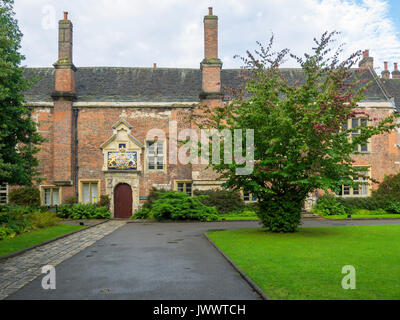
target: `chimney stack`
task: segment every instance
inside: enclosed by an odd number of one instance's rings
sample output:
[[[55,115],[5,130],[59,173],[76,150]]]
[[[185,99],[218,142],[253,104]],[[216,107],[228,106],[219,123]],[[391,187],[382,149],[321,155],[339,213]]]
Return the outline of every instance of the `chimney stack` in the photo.
[[[153,63],[153,69],[156,69],[157,67],[157,63]]]
[[[400,71],[398,69],[398,63],[394,63],[394,71],[392,73],[392,78],[395,79],[400,79]]]
[[[363,52],[363,59],[360,61],[359,66],[360,69],[366,69],[370,68],[373,69],[373,64],[374,60],[373,58],[369,56],[369,51],[368,49]]]
[[[75,75],[76,69],[73,63],[73,56],[72,52],[73,46],[73,26],[70,20],[68,20],[68,12],[64,12],[63,19],[59,21],[58,58],[57,62],[53,65],[55,69],[55,89],[52,95],[54,102],[54,108],[53,112],[54,126],[58,130],[54,130],[52,142],[54,150],[52,181],[53,185],[63,186],[63,195],[73,194],[74,190],[75,165],[74,148],[74,131],[75,126],[73,118],[73,102],[76,98],[75,85]]]
[[[204,59],[201,64],[202,76],[202,92],[200,96],[201,101],[211,102],[211,100],[217,103],[222,103],[221,82],[221,73],[222,63],[218,56],[218,17],[213,14],[213,7],[208,7],[209,14],[204,17]]]
[[[388,70],[388,62],[384,62],[384,71],[382,71],[382,78],[385,79],[389,79],[390,77],[390,72]]]

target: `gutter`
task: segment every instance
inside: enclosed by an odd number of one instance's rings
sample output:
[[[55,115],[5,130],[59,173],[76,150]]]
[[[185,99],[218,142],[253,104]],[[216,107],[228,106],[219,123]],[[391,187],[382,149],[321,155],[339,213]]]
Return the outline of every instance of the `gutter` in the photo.
[[[74,172],[74,178],[75,194],[77,200],[79,198],[78,183],[78,174],[79,170],[78,155],[78,125],[79,109],[77,108],[73,108],[73,114],[74,120],[73,118],[74,124],[74,150],[75,156],[74,163],[75,167]]]

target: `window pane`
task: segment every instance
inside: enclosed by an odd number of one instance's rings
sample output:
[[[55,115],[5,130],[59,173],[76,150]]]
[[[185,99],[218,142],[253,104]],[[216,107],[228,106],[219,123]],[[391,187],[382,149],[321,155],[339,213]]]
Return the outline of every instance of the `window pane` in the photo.
[[[164,158],[162,157],[158,157],[157,160],[157,169],[162,170],[164,167],[163,162]]]
[[[59,188],[54,188],[53,191],[53,199],[52,203],[53,205],[57,205],[61,204],[59,202]]]
[[[178,183],[177,186],[178,192],[184,192],[184,183]]]
[[[98,184],[96,183],[91,183],[91,202],[93,203],[97,203],[98,199]]]
[[[44,189],[44,197],[45,205],[49,205],[50,207],[51,203],[51,189]]]
[[[89,203],[90,201],[89,183],[84,183],[83,186],[83,203]]]
[[[359,188],[355,188],[353,191],[353,195],[358,196],[359,194]]]
[[[157,154],[162,155],[164,154],[163,142],[158,142],[157,145]]]
[[[344,186],[343,189],[343,194],[346,195],[350,195],[350,187],[348,186]]]
[[[367,125],[367,119],[361,119],[361,125],[362,127],[366,127]]]
[[[363,184],[361,187],[361,195],[366,196],[368,196],[368,185]]]
[[[186,186],[186,193],[191,196],[192,196],[192,185],[191,183],[187,183]]]
[[[155,158],[153,157],[149,157],[148,160],[148,166],[150,170],[154,170],[155,168]]]
[[[344,131],[348,130],[348,122],[344,122],[346,123],[343,123],[342,128],[343,132]]]
[[[154,155],[155,153],[155,143],[153,142],[149,142],[148,145],[148,154]]]
[[[244,193],[244,201],[250,201],[250,194],[248,193]]]
[[[359,126],[359,119],[352,119],[352,126],[353,130],[354,128],[358,128]]]
[[[368,152],[368,144],[366,143],[362,143],[361,146],[361,152]]]

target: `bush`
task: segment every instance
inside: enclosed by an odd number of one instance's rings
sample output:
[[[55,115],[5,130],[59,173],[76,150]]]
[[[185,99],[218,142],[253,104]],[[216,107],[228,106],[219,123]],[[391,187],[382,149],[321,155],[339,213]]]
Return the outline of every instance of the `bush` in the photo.
[[[58,224],[60,220],[54,212],[41,212],[37,213],[34,213],[30,215],[31,222],[33,230],[34,229],[40,229],[49,227],[54,226]]]
[[[245,209],[245,203],[239,191],[235,191],[223,190],[213,189],[215,190],[200,191],[196,191],[193,193],[197,196],[208,196],[200,199],[203,204],[207,206],[216,207],[220,214],[226,214],[235,211],[240,211]]]
[[[390,202],[385,206],[385,210],[389,213],[394,214],[400,214],[400,202],[397,202],[393,201],[395,202]]]
[[[378,199],[374,197],[350,198],[344,198],[336,197],[337,201],[347,208],[352,209],[376,210],[377,210],[384,207],[384,203],[383,199]]]
[[[326,195],[324,196],[319,198],[318,202],[317,203],[312,210],[312,212],[323,216],[341,215],[345,215],[351,213],[351,211],[343,205],[340,199],[332,195]]]
[[[159,193],[159,199],[153,202],[151,213],[154,218],[159,221],[166,220],[187,220],[210,221],[218,220],[218,210],[214,207],[208,207],[201,202],[202,197],[191,197],[184,193],[172,191],[173,192]]]
[[[151,211],[147,208],[143,207],[142,208],[136,211],[132,218],[132,219],[143,220],[148,219],[150,216]]]
[[[64,203],[68,205],[72,205],[78,203],[78,201],[77,197],[73,196],[71,197],[69,197],[65,199]]]
[[[393,175],[385,176],[384,180],[378,187],[378,189],[373,192],[373,197],[379,199],[390,199],[400,201],[400,173]]]
[[[143,204],[143,208],[145,208],[149,210],[151,210],[154,202],[159,199],[160,194],[163,194],[169,192],[165,190],[158,190],[154,188],[150,191],[150,192],[148,196],[147,201]]]
[[[109,196],[107,195],[102,195],[100,198],[99,206],[103,207],[107,207],[109,211],[110,207],[111,201]]]
[[[59,218],[66,219],[78,220],[85,219],[111,219],[111,213],[107,207],[102,207],[92,204],[75,204],[71,206],[67,205],[60,206],[57,214]]]
[[[12,204],[22,206],[30,206],[39,207],[40,205],[40,192],[38,188],[32,187],[24,187],[26,188],[22,188],[11,191],[9,195],[9,202]]]
[[[5,226],[0,226],[0,240],[6,240],[11,239],[17,236],[16,232],[12,229]]]

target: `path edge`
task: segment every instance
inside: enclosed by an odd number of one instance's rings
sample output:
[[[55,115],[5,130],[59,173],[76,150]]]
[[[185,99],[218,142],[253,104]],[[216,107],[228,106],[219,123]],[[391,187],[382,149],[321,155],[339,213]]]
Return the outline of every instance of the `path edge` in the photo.
[[[250,286],[253,290],[257,292],[258,296],[259,294],[263,300],[271,300],[259,286],[252,280],[250,278],[238,265],[234,262],[209,238],[207,234],[202,235],[206,238],[206,239],[217,251],[220,255],[224,257],[241,276]]]
[[[24,253],[43,246],[56,241],[67,237],[83,231],[88,230],[95,227],[108,222],[112,220],[106,220],[94,225],[71,232],[53,239],[48,240],[46,241],[18,251],[8,254],[4,256],[0,257],[0,263],[5,261],[9,259],[20,255]]]

